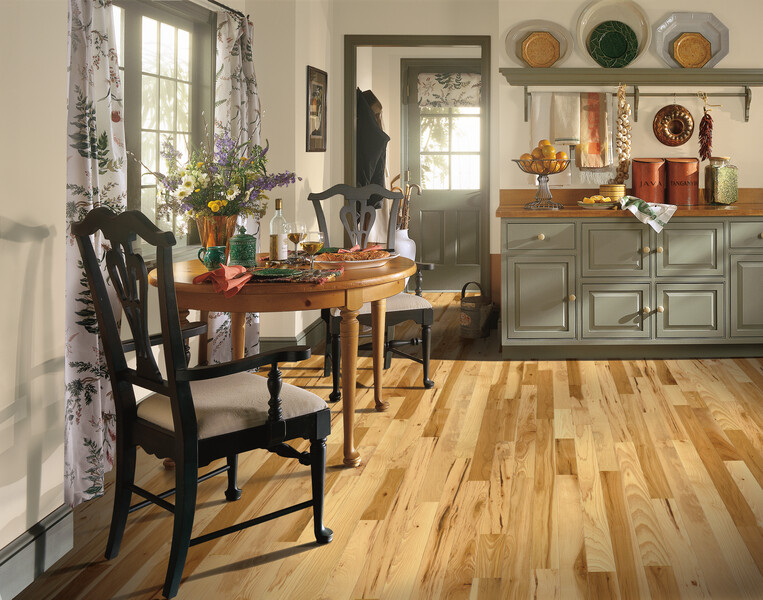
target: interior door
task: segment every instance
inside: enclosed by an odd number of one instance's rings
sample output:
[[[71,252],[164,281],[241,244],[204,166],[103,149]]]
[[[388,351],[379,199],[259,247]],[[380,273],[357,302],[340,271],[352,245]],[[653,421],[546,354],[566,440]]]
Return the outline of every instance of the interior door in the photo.
[[[418,60],[402,61],[404,133],[406,141],[403,159],[407,177],[403,183],[420,184],[422,195],[411,194],[409,235],[417,244],[417,260],[435,264],[435,270],[425,273],[424,290],[459,291],[467,281],[483,282],[481,273],[488,264],[488,232],[484,231],[483,216],[487,186],[484,122],[486,101],[481,89],[480,61],[469,59]]]

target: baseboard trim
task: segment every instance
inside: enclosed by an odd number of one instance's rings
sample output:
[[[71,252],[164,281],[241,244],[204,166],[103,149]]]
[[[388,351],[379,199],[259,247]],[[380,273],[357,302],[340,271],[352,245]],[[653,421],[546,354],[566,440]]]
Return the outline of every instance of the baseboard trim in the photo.
[[[502,347],[502,358],[510,360],[630,360],[675,359],[726,358],[760,357],[763,353],[759,344],[702,344],[699,339],[696,344],[659,344],[641,345],[635,344],[627,346],[617,345],[603,345],[565,344],[551,345],[514,345]]]
[[[325,327],[322,319],[318,318],[296,337],[260,337],[260,351],[265,352],[288,346],[299,345],[306,345],[313,349],[315,349],[325,341]]]
[[[11,600],[68,552],[73,548],[73,514],[69,506],[62,505],[6,546],[0,550],[0,599]]]

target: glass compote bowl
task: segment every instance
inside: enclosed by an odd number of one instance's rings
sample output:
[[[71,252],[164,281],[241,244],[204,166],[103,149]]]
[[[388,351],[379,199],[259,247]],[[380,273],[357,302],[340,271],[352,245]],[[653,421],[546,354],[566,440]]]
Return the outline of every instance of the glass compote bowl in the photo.
[[[538,189],[536,193],[535,200],[526,204],[524,208],[529,209],[537,209],[558,210],[564,208],[561,204],[551,201],[552,195],[550,191],[548,182],[549,175],[563,172],[569,165],[570,159],[513,159],[524,173],[538,175]]]
[[[320,251],[324,244],[324,236],[322,231],[308,231],[301,243],[302,248],[310,257],[310,269],[314,269],[314,256]]]
[[[305,237],[307,233],[307,228],[305,224],[301,222],[291,222],[286,225],[286,229],[287,239],[294,244],[294,256],[288,259],[288,263],[299,264],[302,260],[299,256],[298,248],[300,243]]]

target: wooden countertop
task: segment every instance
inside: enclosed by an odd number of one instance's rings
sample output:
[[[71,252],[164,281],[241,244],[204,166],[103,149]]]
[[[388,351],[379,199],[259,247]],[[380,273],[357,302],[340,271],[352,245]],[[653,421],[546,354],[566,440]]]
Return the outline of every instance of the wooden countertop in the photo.
[[[552,189],[553,201],[560,203],[565,207],[560,210],[530,210],[523,208],[526,203],[533,201],[535,192],[533,189],[502,189],[500,195],[500,203],[495,215],[500,218],[574,218],[590,217],[599,218],[634,218],[630,212],[617,209],[603,210],[595,210],[578,207],[577,202],[585,196],[597,194],[598,190],[588,189]],[[715,217],[719,216],[748,217],[763,217],[763,188],[744,188],[739,190],[739,201],[734,204],[726,206],[705,204],[701,197],[700,204],[693,206],[680,206],[673,217]]]

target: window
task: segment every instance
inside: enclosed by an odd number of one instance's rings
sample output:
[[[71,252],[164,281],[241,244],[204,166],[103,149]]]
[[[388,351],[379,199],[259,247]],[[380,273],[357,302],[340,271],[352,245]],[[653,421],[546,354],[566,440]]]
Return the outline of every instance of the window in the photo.
[[[214,59],[215,14],[190,2],[130,0],[115,0],[114,21],[118,38],[119,58],[124,94],[124,114],[127,149],[138,158],[142,165],[131,159],[128,163],[128,208],[141,210],[161,228],[179,231],[176,218],[158,217],[157,179],[150,171],[166,172],[167,166],[160,155],[161,145],[169,140],[182,155],[181,161],[187,159],[190,147],[201,145],[213,131]],[[180,244],[195,241],[177,237]]]
[[[454,190],[480,189],[480,107],[420,107],[420,154],[423,189]]]

